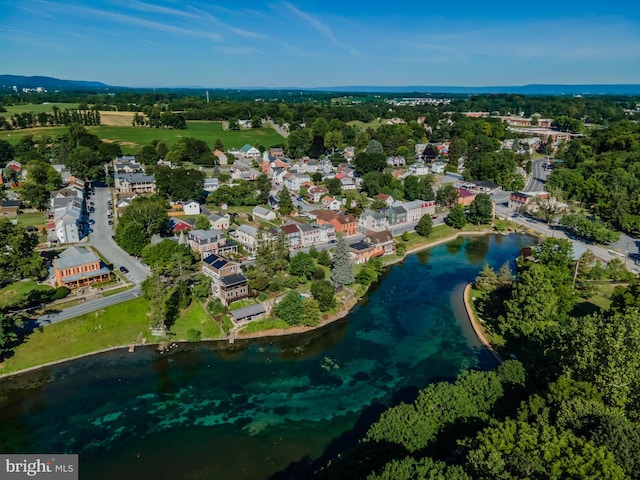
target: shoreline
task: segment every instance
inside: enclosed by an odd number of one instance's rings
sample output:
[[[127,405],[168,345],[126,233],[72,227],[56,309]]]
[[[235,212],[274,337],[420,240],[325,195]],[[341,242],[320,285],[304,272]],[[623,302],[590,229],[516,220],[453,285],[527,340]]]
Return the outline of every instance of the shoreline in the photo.
[[[339,311],[320,320],[318,325],[311,327],[302,326],[285,329],[275,329],[249,333],[245,334],[237,333],[232,336],[204,339],[200,342],[226,341],[230,343],[234,340],[246,340],[297,335],[319,329],[346,317],[357,304],[359,299],[353,296]],[[114,346],[64,359],[57,360],[13,372],[4,374],[0,373],[0,379],[1,380],[53,366],[121,349],[127,349],[132,345],[138,347],[159,346],[166,343],[173,344],[194,343],[183,340],[170,340],[166,341],[147,343],[143,345],[132,342],[126,345]],[[385,263],[385,267],[404,261],[407,256],[455,240],[461,236],[479,236],[493,234],[510,235],[519,231],[511,231],[507,233],[496,232],[488,228],[482,231],[472,231],[468,232],[458,231],[449,236],[408,249],[402,257],[397,257]],[[466,298],[468,285],[465,289],[464,307],[467,311],[467,315],[475,333],[479,340],[490,352],[495,357],[497,353],[478,329],[470,315],[475,315],[468,304]],[[0,364],[0,372],[2,372],[2,368]]]
[[[500,365],[503,361],[503,360],[499,353],[495,350],[494,346],[488,341],[484,334],[483,328],[473,308],[470,293],[472,283],[466,283],[463,293],[463,301],[467,316],[467,317],[476,336],[480,342]]]

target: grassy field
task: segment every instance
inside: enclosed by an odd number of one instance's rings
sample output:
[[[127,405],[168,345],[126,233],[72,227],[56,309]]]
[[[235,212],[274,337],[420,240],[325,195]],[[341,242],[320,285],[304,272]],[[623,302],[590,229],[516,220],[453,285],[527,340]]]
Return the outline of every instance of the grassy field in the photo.
[[[370,122],[363,122],[358,120],[354,120],[346,123],[350,125],[356,126],[358,128],[363,130],[369,128],[376,129],[380,126],[386,123],[386,120],[382,119],[377,119]]]
[[[26,112],[40,113],[43,112],[52,113],[54,105],[61,110],[68,109],[74,109],[78,108],[79,104],[77,103],[45,103],[43,104],[33,104],[10,106],[5,106],[6,112],[0,113],[0,115],[7,117],[16,114]]]
[[[47,285],[38,285],[34,280],[29,280],[27,281],[19,281],[6,286],[0,292],[0,308],[10,308],[17,304],[18,304],[27,299],[33,291],[50,292],[54,289]]]
[[[45,226],[45,221],[43,213],[39,212],[30,212],[19,214],[16,218],[19,224],[26,226]]]
[[[148,310],[148,301],[140,297],[133,300],[48,326],[31,334],[23,344],[17,347],[13,356],[5,360],[0,369],[1,374],[7,373],[100,350],[111,347],[126,345],[141,339],[145,334],[149,339],[149,321],[146,314]]]
[[[271,317],[266,318],[252,321],[242,328],[239,333],[251,333],[275,329],[287,329],[291,327],[283,320],[277,318]]]
[[[187,122],[188,128],[184,130],[161,129],[126,126],[110,126],[86,127],[88,131],[96,135],[103,140],[120,144],[125,154],[134,154],[142,145],[149,144],[156,139],[162,140],[170,147],[183,137],[191,137],[205,141],[212,149],[217,138],[221,140],[225,148],[239,148],[248,143],[254,145],[263,145],[266,149],[275,144],[284,143],[285,139],[270,128],[249,129],[236,131],[224,131],[220,122],[197,121]],[[67,127],[50,127],[8,131],[0,131],[0,138],[16,145],[24,136],[29,135],[39,136],[45,134],[56,136],[66,131]]]
[[[220,324],[214,321],[212,317],[205,311],[201,303],[194,300],[188,308],[182,312],[180,316],[172,326],[170,332],[175,335],[176,340],[187,340],[187,330],[192,329],[199,330],[203,339],[210,338],[218,338],[224,335]]]

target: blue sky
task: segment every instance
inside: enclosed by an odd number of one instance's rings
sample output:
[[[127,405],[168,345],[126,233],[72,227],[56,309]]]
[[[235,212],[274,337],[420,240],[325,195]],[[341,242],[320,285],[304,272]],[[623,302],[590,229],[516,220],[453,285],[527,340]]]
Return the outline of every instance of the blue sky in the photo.
[[[0,74],[43,75],[67,79],[94,80],[122,86],[303,87],[358,85],[400,86],[405,85],[446,85],[465,86],[520,85],[535,83],[640,83],[640,2],[620,1],[595,2],[570,0],[556,3],[545,2],[392,0],[254,1],[95,0],[0,0]]]

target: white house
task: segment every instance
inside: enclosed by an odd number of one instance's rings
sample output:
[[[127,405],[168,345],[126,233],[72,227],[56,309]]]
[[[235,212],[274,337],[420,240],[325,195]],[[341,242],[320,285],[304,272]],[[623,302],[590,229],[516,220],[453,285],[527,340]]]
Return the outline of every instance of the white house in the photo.
[[[435,214],[435,201],[413,200],[415,201],[403,202],[396,201],[393,206],[400,205],[404,206],[407,211],[407,222],[414,222],[419,221],[422,216],[426,214],[431,215]]]
[[[253,215],[258,218],[269,221],[270,220],[272,220],[276,218],[276,214],[274,211],[266,209],[266,208],[258,206],[256,206],[252,211]]]
[[[341,189],[344,190],[356,190],[356,184],[353,178],[349,177],[342,177],[341,179],[340,177]]]
[[[430,167],[427,165],[423,163],[417,163],[408,167],[408,171],[409,175],[421,176],[422,175],[428,175],[430,172]]]
[[[245,249],[251,253],[255,252],[259,234],[259,230],[253,226],[247,225],[241,225],[231,234],[232,238],[237,242],[242,245]]]
[[[77,223],[77,218],[71,215],[64,215],[59,217],[55,221],[55,226],[56,238],[59,243],[75,243],[80,241],[80,234]]]
[[[212,192],[216,191],[219,187],[219,182],[218,178],[212,177],[206,177],[204,181],[204,191],[208,192]]]
[[[183,211],[185,215],[199,215],[201,212],[200,208],[200,204],[196,201],[194,199],[183,204]]]
[[[228,214],[224,215],[220,215],[212,213],[207,216],[209,220],[212,229],[223,230],[227,230],[230,226],[230,218]]]
[[[312,181],[309,175],[300,173],[301,174],[294,174],[288,173],[284,175],[284,186],[291,191],[299,191],[301,188],[303,183]]]
[[[259,159],[261,155],[259,150],[249,144],[245,144],[240,150],[241,153],[244,158],[255,160]]]
[[[381,231],[387,229],[389,226],[389,222],[385,212],[381,211],[377,211],[365,209],[359,218],[358,223],[358,230],[363,233],[367,231]]]
[[[431,168],[432,173],[441,174],[443,174],[445,171],[446,164],[438,162],[432,165]]]

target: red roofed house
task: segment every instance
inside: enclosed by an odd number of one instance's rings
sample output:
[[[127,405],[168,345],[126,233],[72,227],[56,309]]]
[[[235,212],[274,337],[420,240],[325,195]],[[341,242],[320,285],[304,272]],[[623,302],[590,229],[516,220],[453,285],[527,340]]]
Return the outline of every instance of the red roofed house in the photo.
[[[323,210],[314,210],[310,212],[316,217],[316,222],[318,225],[329,224],[333,225],[337,234],[339,233],[345,236],[355,235],[357,233],[358,225],[358,220],[354,215],[348,214],[339,214],[334,212]]]
[[[457,189],[458,195],[457,203],[462,205],[464,207],[468,206],[475,200],[476,194],[473,193],[465,189],[459,188]]]

